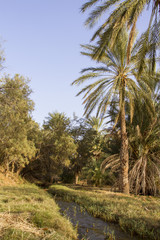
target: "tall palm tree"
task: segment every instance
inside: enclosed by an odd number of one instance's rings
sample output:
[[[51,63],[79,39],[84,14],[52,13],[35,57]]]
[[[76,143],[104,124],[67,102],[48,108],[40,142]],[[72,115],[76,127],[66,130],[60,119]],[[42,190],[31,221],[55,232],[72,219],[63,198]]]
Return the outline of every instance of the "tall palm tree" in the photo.
[[[132,125],[129,124],[129,120],[127,120],[127,127],[129,142],[129,153],[130,159],[129,170],[129,174],[130,192],[137,194],[150,194],[155,195],[157,192],[157,187],[160,182],[160,130],[159,126],[160,122],[159,96],[160,90],[158,80],[159,76],[158,72],[153,75],[145,74],[140,77],[144,80],[139,83],[148,82],[152,91],[151,97],[156,110],[155,114],[150,114],[151,109],[147,106],[146,102],[142,99],[136,99],[134,103],[135,103],[135,110]],[[104,173],[104,171],[109,168],[113,172],[119,171],[119,167],[120,163],[119,155],[114,153],[114,154],[104,160],[101,165],[101,169]],[[146,68],[146,73],[148,71]]]
[[[160,0],[89,0],[82,5],[81,11],[84,12],[91,8],[91,11],[86,21],[86,26],[93,27],[100,17],[106,13],[106,16],[103,24],[100,25],[100,26],[91,39],[93,40],[98,37],[98,47],[95,52],[94,58],[100,58],[107,46],[112,47],[114,44],[116,39],[121,33],[123,27],[125,26],[129,31],[129,38],[127,50],[127,61],[130,62],[131,51],[136,31],[136,27],[137,21],[141,15],[146,9],[150,9],[148,18],[150,19],[147,27],[146,23],[146,29],[141,38],[139,42],[138,58],[139,60],[139,71],[141,71],[143,67],[144,61],[145,56],[149,53],[149,55],[152,60],[152,69],[154,69],[155,63],[156,54],[156,50],[159,45],[159,30],[160,24],[159,20],[160,4]],[[108,15],[108,11],[111,11],[110,15]]]
[[[137,85],[135,73],[136,73],[134,57],[131,57],[130,65],[127,62],[127,57],[126,53],[128,44],[128,36],[125,31],[119,36],[118,40],[112,49],[106,49],[104,54],[98,61],[103,65],[99,67],[93,67],[87,68],[82,70],[82,76],[76,80],[71,84],[79,85],[89,80],[94,81],[86,86],[76,95],[84,94],[85,114],[88,117],[97,107],[97,115],[103,118],[107,110],[107,106],[111,103],[113,99],[118,96],[119,111],[116,118],[115,125],[120,118],[121,138],[121,149],[120,153],[121,171],[121,191],[127,194],[129,193],[128,170],[128,164],[129,160],[128,151],[128,140],[126,128],[125,109],[125,105],[126,101],[130,103],[130,109],[131,121],[133,114],[134,98],[138,96],[138,94],[145,95],[147,98],[147,93],[140,90]],[[87,55],[93,59],[93,57],[96,47],[94,46],[89,45],[85,46],[84,45],[85,51],[83,54]],[[147,92],[149,90],[146,85]]]

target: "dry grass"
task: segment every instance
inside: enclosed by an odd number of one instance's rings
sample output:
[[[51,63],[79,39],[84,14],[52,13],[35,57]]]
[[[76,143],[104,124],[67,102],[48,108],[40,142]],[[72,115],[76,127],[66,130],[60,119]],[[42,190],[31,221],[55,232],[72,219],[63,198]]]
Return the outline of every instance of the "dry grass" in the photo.
[[[75,231],[69,221],[60,215],[59,210],[55,202],[49,194],[35,186],[28,184],[23,185],[11,186],[5,187],[7,186],[0,187],[0,239],[3,240],[60,240],[66,240],[77,239]]]
[[[18,184],[22,184],[26,182],[25,180],[18,176],[17,175],[17,174],[9,172],[6,174],[4,169],[1,165],[0,168],[0,187],[3,186],[16,186]]]
[[[30,233],[34,234],[35,236],[39,236],[39,237],[43,236],[45,231],[43,229],[39,229],[37,228],[32,224],[28,222],[28,220],[30,217],[26,215],[25,217],[23,214],[15,213],[17,214],[11,213],[1,213],[0,216],[0,233],[1,233],[0,237],[2,237],[4,232],[8,229],[15,229]]]

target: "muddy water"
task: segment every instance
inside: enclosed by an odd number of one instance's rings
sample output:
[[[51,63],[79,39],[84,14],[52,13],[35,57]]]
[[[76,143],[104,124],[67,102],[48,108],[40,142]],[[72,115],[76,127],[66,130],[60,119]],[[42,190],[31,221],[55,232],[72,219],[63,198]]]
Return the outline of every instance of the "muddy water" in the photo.
[[[78,239],[97,240],[113,239],[118,240],[137,240],[141,238],[133,237],[132,237],[126,233],[123,232],[117,224],[108,223],[98,218],[96,218],[90,215],[85,209],[81,207],[77,204],[72,202],[72,203],[59,200],[55,200],[60,208],[61,213],[67,217],[77,229],[78,231]],[[113,236],[116,238],[107,238],[106,239],[107,235]]]

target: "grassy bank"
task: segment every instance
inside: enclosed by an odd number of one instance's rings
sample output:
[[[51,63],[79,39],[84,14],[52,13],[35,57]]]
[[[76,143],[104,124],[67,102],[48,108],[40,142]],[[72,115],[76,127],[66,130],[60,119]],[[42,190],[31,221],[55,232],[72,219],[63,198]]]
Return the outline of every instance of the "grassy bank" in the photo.
[[[60,214],[57,206],[51,196],[44,190],[42,190],[35,186],[30,184],[25,184],[21,185],[11,186],[6,186],[0,187],[0,239],[3,240],[40,240],[67,240],[76,239],[76,233],[73,229],[69,221],[63,218]]]
[[[89,212],[96,217],[99,217],[107,221],[115,222],[119,224],[121,228],[125,231],[130,232],[130,234],[136,234],[142,238],[147,239],[153,239],[157,240],[160,239],[160,199],[152,197],[134,196],[129,196],[118,193],[109,192],[100,190],[98,191],[94,191],[78,190],[59,185],[54,185],[50,187],[49,192],[59,197],[60,197],[64,200],[70,201],[74,201],[79,204],[86,208],[88,212]]]

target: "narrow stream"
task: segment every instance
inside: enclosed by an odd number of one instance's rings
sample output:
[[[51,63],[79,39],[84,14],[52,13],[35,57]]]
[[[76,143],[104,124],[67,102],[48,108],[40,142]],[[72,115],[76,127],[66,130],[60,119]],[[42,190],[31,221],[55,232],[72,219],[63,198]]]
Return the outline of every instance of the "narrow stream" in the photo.
[[[137,240],[141,238],[139,238],[131,237],[130,235],[122,231],[118,225],[118,224],[109,223],[102,220],[94,217],[89,214],[88,213],[84,208],[73,202],[67,202],[59,200],[56,200],[56,202],[60,208],[61,213],[68,218],[72,222],[73,226],[77,227],[78,233],[78,239],[80,240],[84,239],[91,240],[103,240],[107,239],[124,240]],[[107,238],[106,239],[107,235],[113,236],[116,238]]]

